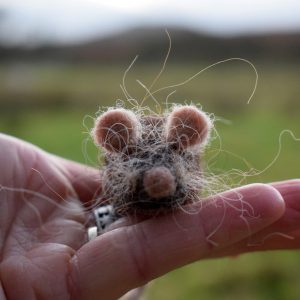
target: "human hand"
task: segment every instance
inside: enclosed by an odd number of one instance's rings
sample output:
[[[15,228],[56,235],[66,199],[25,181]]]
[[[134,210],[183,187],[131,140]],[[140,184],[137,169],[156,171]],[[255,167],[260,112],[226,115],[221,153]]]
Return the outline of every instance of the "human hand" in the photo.
[[[85,224],[88,216],[84,204],[93,199],[100,189],[100,179],[98,171],[51,155],[19,140],[0,135],[0,249],[1,253],[0,272],[0,299],[83,299],[87,300],[100,299],[116,299],[128,291],[185,264],[201,259],[233,255],[253,251],[283,249],[297,249],[300,245],[300,179],[269,185],[255,184],[226,192],[198,204],[193,204],[194,214],[188,214],[182,211],[175,212],[168,216],[160,216],[134,224],[124,221],[117,222],[113,229],[87,243]],[[283,234],[294,238],[283,238]]]

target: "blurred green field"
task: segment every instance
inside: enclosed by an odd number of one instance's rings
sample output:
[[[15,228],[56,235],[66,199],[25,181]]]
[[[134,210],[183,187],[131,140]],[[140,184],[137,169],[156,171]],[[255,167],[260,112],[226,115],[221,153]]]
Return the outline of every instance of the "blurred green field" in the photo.
[[[221,151],[209,164],[217,175],[237,168],[246,173],[252,167],[261,172],[256,176],[233,178],[233,184],[241,179],[243,183],[258,182],[266,182],[300,177],[300,142],[295,141],[289,133],[284,134],[279,138],[282,131],[288,129],[300,138],[300,84],[300,66],[283,64],[257,64],[260,79],[257,91],[250,104],[246,104],[254,84],[254,73],[248,66],[240,62],[235,62],[209,70],[191,82],[177,89],[170,102],[189,102],[200,103],[205,111],[212,112],[220,119],[215,125],[222,142]],[[46,150],[64,157],[97,166],[97,152],[90,139],[88,133],[92,126],[95,114],[99,107],[113,105],[116,99],[124,98],[119,87],[126,66],[116,65],[60,65],[51,63],[42,65],[7,64],[0,67],[0,131],[16,136],[36,144]],[[247,254],[241,257],[199,262],[171,273],[155,281],[148,291],[149,299],[176,299],[206,299],[210,300],[221,299],[285,299],[289,300],[300,299],[300,254],[296,252]],[[128,89],[136,99],[142,98],[144,91],[136,82],[136,78],[149,85],[161,66],[144,64],[135,66],[128,75],[127,81]],[[183,81],[204,67],[206,63],[200,62],[192,65],[170,65],[158,83],[157,88]],[[213,156],[220,147],[220,139],[216,138],[206,153],[207,160]],[[163,102],[169,91],[157,95],[159,101]],[[273,161],[281,147],[281,151],[277,159]]]

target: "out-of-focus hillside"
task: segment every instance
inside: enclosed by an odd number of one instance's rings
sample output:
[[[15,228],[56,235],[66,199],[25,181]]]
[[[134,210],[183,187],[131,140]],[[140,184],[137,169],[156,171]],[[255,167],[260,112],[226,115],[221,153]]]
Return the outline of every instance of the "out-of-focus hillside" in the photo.
[[[78,62],[91,62],[126,61],[137,54],[141,54],[141,58],[146,61],[153,60],[161,58],[167,39],[163,28],[139,28],[101,39],[97,39],[83,43],[74,45],[45,45],[33,48],[15,47],[8,47],[0,46],[0,60],[26,60],[30,61],[42,60]],[[217,60],[226,57],[243,57],[251,59],[274,61],[278,60],[293,61],[300,61],[300,33],[276,33],[245,36],[225,37],[210,36],[202,33],[175,28],[170,28],[169,31],[172,37],[172,53],[170,60],[182,61],[201,60]]]
[[[2,46],[0,50],[0,113],[21,113],[28,110],[51,109],[77,109],[87,111],[96,110],[99,105],[109,105],[123,96],[119,87],[124,72],[134,57],[139,53],[139,59],[127,75],[126,82],[134,98],[139,100],[145,91],[137,84],[136,79],[141,80],[147,87],[159,72],[168,47],[168,39],[163,28],[145,28],[133,30],[106,38],[75,45],[42,46],[35,48],[9,48]],[[251,107],[246,104],[255,83],[255,74],[250,66],[240,61],[229,62],[211,69],[187,84],[176,88],[176,94],[169,100],[174,102],[187,101],[200,102],[207,109],[227,118],[227,113],[233,114],[244,111],[248,113],[252,110],[267,111],[272,105],[272,111],[296,115],[299,107],[300,49],[300,33],[283,33],[221,38],[171,27],[172,47],[165,72],[156,84],[156,88],[180,83],[210,64],[231,57],[239,57],[251,60],[256,67],[259,74],[258,86]],[[172,89],[167,89],[157,95],[157,99],[163,103]]]

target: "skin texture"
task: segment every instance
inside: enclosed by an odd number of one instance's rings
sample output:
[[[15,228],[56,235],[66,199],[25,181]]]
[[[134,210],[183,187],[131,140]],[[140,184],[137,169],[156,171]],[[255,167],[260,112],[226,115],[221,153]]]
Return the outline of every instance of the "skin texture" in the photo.
[[[4,135],[0,135],[0,217],[0,299],[18,300],[44,299],[78,299],[82,300],[117,299],[126,292],[174,269],[197,260],[238,254],[254,251],[282,249],[298,249],[300,245],[300,180],[285,181],[271,185],[257,184],[249,185],[238,189],[239,195],[243,196],[244,206],[238,199],[237,190],[228,191],[211,199],[207,199],[204,206],[193,214],[177,211],[171,217],[167,215],[141,221],[135,224],[122,220],[108,232],[87,243],[84,225],[87,215],[83,207],[100,192],[99,187],[100,178],[98,171],[48,154],[27,143]],[[287,239],[273,233],[291,234],[295,239]],[[248,203],[253,209],[246,209],[241,215],[241,208],[249,207]],[[19,189],[31,190],[35,193],[29,193]]]

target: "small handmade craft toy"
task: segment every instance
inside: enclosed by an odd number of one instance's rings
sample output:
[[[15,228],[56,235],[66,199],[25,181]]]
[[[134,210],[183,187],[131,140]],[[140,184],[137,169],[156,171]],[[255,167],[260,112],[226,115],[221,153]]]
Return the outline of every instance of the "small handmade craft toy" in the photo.
[[[163,115],[147,115],[122,108],[113,108],[109,109],[98,117],[95,122],[95,126],[92,132],[95,143],[104,149],[104,165],[101,170],[102,197],[111,205],[106,209],[110,212],[112,221],[116,216],[137,215],[155,215],[163,211],[178,208],[190,202],[199,200],[199,196],[203,183],[202,179],[203,175],[200,163],[200,155],[209,138],[212,125],[212,121],[206,113],[192,105],[186,106],[174,106],[170,112]],[[97,224],[100,224],[99,216],[96,217]]]

